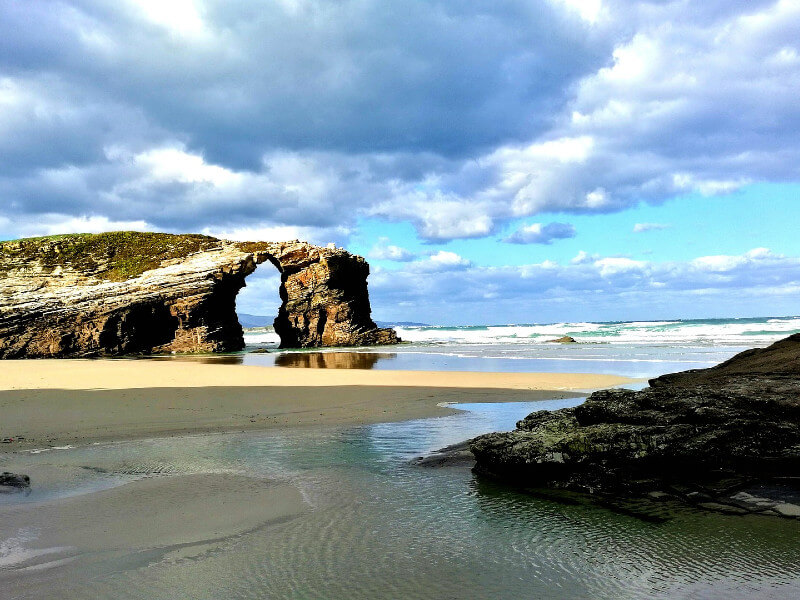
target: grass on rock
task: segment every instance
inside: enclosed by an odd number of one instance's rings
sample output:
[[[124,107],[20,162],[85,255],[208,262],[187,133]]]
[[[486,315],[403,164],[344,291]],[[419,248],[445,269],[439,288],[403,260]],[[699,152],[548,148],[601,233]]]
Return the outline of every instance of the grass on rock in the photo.
[[[140,275],[146,271],[159,267],[163,261],[185,257],[193,253],[218,247],[220,242],[217,238],[196,234],[183,234],[177,235],[160,233],[121,231],[97,234],[70,234],[21,239],[0,243],[0,275],[20,266],[21,262],[35,262],[45,269],[50,270],[60,267],[76,270],[110,281],[123,281]]]

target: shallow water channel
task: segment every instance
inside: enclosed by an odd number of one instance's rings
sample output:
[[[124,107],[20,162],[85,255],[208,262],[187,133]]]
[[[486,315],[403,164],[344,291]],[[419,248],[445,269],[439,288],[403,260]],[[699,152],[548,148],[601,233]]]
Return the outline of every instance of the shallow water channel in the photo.
[[[467,466],[428,468],[412,465],[410,459],[486,431],[512,429],[516,420],[537,409],[569,406],[580,402],[579,398],[546,402],[460,405],[466,412],[432,419],[346,428],[301,428],[280,432],[191,436],[103,444],[13,456],[14,468],[30,474],[36,486],[28,497],[6,497],[2,502],[35,503],[88,493],[146,476],[166,476],[188,473],[238,473],[287,481],[299,487],[311,509],[297,517],[226,539],[208,551],[182,556],[155,551],[132,557],[117,554],[84,568],[79,561],[30,574],[37,581],[35,597],[48,597],[46,578],[69,568],[68,588],[50,589],[54,597],[163,599],[172,598],[423,598],[427,599],[488,598],[800,598],[800,523],[771,518],[723,516],[670,505],[641,506],[641,514],[605,507],[576,496],[557,500],[527,496],[507,487],[476,479]],[[0,582],[13,571],[0,569]],[[24,590],[12,597],[28,598]]]

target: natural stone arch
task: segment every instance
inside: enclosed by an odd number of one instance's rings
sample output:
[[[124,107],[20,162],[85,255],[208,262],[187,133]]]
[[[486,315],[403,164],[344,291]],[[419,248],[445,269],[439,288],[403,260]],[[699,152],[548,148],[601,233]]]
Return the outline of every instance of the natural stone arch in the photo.
[[[367,284],[369,266],[364,259],[334,246],[320,247],[296,240],[282,243],[252,243],[238,244],[243,249],[253,251],[255,265],[268,261],[277,267],[281,275],[280,296],[282,305],[274,322],[275,331],[281,337],[281,347],[353,346],[398,343],[394,330],[378,328],[372,320]]]
[[[236,351],[244,347],[243,333],[235,311],[236,296],[245,283],[245,278],[267,260],[281,271],[281,308],[274,324],[283,347],[302,347],[389,344],[399,341],[392,329],[378,329],[371,319],[366,280],[370,269],[362,258],[335,247],[322,248],[302,242],[232,242],[209,237],[129,232],[116,232],[111,234],[62,236],[0,243],[0,358],[139,354],[143,353]]]

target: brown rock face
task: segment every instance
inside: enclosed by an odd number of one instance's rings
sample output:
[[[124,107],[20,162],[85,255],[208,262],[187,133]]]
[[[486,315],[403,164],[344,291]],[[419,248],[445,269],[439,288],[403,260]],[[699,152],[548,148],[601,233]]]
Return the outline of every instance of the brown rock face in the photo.
[[[393,329],[378,329],[371,319],[367,286],[368,266],[364,259],[337,248],[321,248],[302,242],[231,242],[208,237],[129,232],[107,234],[62,236],[0,243],[0,358],[92,356],[143,353],[233,351],[244,347],[242,330],[235,312],[235,297],[257,265],[269,260],[281,273],[281,309],[274,325],[284,347],[302,347],[389,344],[399,341]]]
[[[280,294],[283,301],[274,325],[284,347],[348,346],[398,343],[395,332],[390,329],[378,329],[370,317],[371,310],[366,283],[370,268],[365,261],[346,252],[312,248],[279,257],[282,273]]]

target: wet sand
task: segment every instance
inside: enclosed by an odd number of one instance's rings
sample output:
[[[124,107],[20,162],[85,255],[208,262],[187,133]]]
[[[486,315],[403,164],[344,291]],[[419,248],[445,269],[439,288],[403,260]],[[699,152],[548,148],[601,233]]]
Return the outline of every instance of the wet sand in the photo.
[[[0,444],[0,452],[52,445],[76,444],[154,436],[309,425],[337,425],[374,423],[443,415],[453,411],[443,403],[528,401],[581,395],[583,390],[613,386],[631,381],[623,377],[589,374],[443,372],[273,368],[188,361],[138,360],[34,360],[0,362],[0,438],[14,439],[11,443]]]
[[[429,417],[455,412],[445,403],[526,401],[580,396],[583,390],[626,383],[625,378],[600,375],[385,371],[242,366],[190,360],[34,360],[0,362],[0,437],[14,440],[0,445],[0,461],[12,467],[15,451],[136,438],[319,425],[353,425]],[[314,514],[296,481],[262,479],[233,472],[207,472],[190,474],[146,473],[144,478],[99,491],[82,485],[87,474],[48,459],[29,472],[38,490],[56,489],[68,480],[78,485],[77,495],[43,500],[0,503],[0,589],[14,597],[39,599],[73,597],[94,578],[130,570],[143,572],[151,565],[179,564],[229,551],[247,532],[265,529],[267,537],[300,516]],[[101,468],[89,462],[77,469]]]
[[[291,484],[231,474],[194,474],[141,479],[107,490],[32,504],[0,505],[0,587],[12,597],[69,597],[68,588],[73,583],[69,573],[97,573],[120,568],[141,568],[156,561],[186,560],[225,548],[243,533],[285,522],[309,510],[299,489]]]

